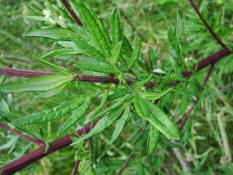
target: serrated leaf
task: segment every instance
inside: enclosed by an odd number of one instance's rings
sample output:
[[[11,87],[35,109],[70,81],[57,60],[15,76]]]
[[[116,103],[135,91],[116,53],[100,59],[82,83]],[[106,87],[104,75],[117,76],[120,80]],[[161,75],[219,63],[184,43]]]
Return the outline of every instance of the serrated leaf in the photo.
[[[102,61],[106,61],[106,59],[105,59],[103,54],[101,52],[91,45],[89,45],[86,41],[76,38],[72,38],[72,40],[76,45],[82,52],[84,54],[88,56],[92,56],[96,58],[97,58]]]
[[[121,35],[120,28],[120,21],[119,16],[117,12],[117,10],[118,9],[114,8],[110,19],[110,31],[112,39],[112,41],[113,45],[117,45],[115,44],[119,43]]]
[[[59,130],[58,133],[58,135],[61,135],[63,133],[75,124],[79,119],[85,115],[87,110],[91,104],[92,100],[92,98],[88,97],[90,98],[87,98],[83,104],[84,105],[82,105],[75,110],[74,110],[70,116],[65,122]]]
[[[147,154],[149,155],[154,153],[157,146],[160,133],[159,130],[157,130],[151,123],[149,126],[149,132],[148,147],[148,152]]]
[[[66,69],[62,67],[60,67],[46,60],[33,56],[32,58],[48,67],[64,75],[70,75],[70,72]]]
[[[48,121],[55,120],[59,118],[63,117],[74,109],[81,105],[84,101],[84,99],[76,100],[78,99],[70,101],[69,101],[59,105],[51,109],[46,110],[39,112],[34,113],[24,117],[18,119],[14,121],[13,122],[12,124],[17,126],[24,125],[42,123]]]
[[[125,110],[121,118],[117,121],[113,134],[111,139],[111,143],[113,143],[118,137],[122,131],[127,120],[128,120],[130,112],[130,104],[128,104],[125,108]]]
[[[63,28],[48,28],[46,29],[42,29],[31,32],[27,34],[27,36],[31,36],[44,37],[54,39],[58,39],[56,40],[63,39],[67,39],[77,37],[79,36],[74,32],[71,31],[71,30]]]
[[[172,139],[176,139],[176,140],[180,138],[178,130],[176,126],[168,117],[158,106],[143,98],[136,94],[135,93],[134,100],[134,104],[136,111],[142,119],[149,121],[150,123],[162,133],[168,137]]]
[[[113,65],[116,65],[119,59],[121,54],[122,42],[117,43],[113,48],[112,53],[112,54],[110,62],[112,62]]]
[[[139,57],[141,46],[141,39],[137,39],[136,44],[136,45],[131,56],[131,60],[129,66],[129,68],[132,68],[138,59]]]
[[[111,51],[110,53],[111,47],[109,41],[109,36],[103,26],[102,22],[101,22],[93,11],[93,10],[87,7],[86,4],[82,3],[83,2],[78,2],[75,0],[71,0],[71,5],[76,14],[80,13],[82,17],[84,20],[89,32],[91,33],[92,37],[101,50],[104,54],[107,60],[111,55]]]
[[[122,113],[123,109],[123,108],[119,107],[121,108],[118,108],[114,110],[113,110],[107,115],[101,119],[100,119],[96,125],[93,129],[91,129],[89,133],[83,136],[79,139],[73,143],[72,144],[72,145],[77,144],[99,133],[108,127],[116,120],[117,120]]]
[[[95,120],[103,116],[107,113],[111,111],[116,109],[117,108],[121,106],[132,98],[132,95],[130,94],[128,95],[127,95],[116,102],[111,106],[107,108],[95,116],[96,117],[91,118],[91,121]]]
[[[58,75],[43,75],[45,76],[40,76],[26,79],[24,80],[20,80],[12,82],[7,83],[2,85],[0,85],[0,92],[7,93],[16,93],[30,91],[43,91],[50,90],[59,86],[72,80],[72,76]]]

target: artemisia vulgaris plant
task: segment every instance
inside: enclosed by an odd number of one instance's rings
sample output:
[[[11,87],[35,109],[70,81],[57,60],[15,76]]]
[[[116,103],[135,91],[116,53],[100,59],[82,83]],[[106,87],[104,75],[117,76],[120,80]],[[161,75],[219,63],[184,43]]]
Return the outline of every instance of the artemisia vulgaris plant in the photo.
[[[179,110],[179,114],[184,112],[192,96],[197,96],[202,91],[194,80],[188,79],[196,72],[210,65],[210,67],[202,85],[205,85],[216,62],[231,53],[227,46],[219,39],[206,22],[191,0],[190,2],[208,30],[220,45],[222,49],[192,66],[186,64],[182,46],[183,24],[181,16],[177,11],[177,25],[168,29],[168,37],[171,48],[170,53],[173,59],[172,68],[158,69],[157,65],[158,52],[151,48],[146,56],[143,54],[141,45],[143,38],[139,36],[135,42],[131,42],[123,33],[118,10],[114,8],[109,19],[109,30],[88,4],[80,0],[60,0],[66,9],[58,9],[67,23],[65,28],[44,28],[28,33],[26,36],[50,38],[61,47],[40,57],[33,57],[39,64],[50,68],[53,72],[38,72],[8,68],[0,68],[0,74],[24,77],[27,79],[2,82],[0,86],[0,91],[3,97],[8,94],[8,98],[2,98],[1,105],[4,105],[4,113],[1,117],[13,128],[28,132],[32,137],[24,135],[5,125],[0,124],[1,127],[33,143],[39,144],[40,148],[16,160],[0,169],[3,175],[13,174],[45,156],[69,145],[73,146],[76,151],[74,156],[77,161],[73,173],[88,174],[121,174],[129,166],[128,172],[135,174],[150,174],[157,171],[149,166],[156,162],[156,149],[161,150],[161,155],[167,147],[178,147],[176,143],[181,137],[179,132],[189,117],[179,120],[172,114],[173,102],[174,97],[178,97],[186,87],[191,94],[187,94]],[[59,104],[47,109],[17,118],[11,115],[12,105],[9,94],[27,93],[36,92],[35,99],[47,99],[56,100]],[[112,170],[102,168],[106,161],[101,162],[98,147],[103,140],[120,155],[115,161],[111,159],[109,165]],[[78,57],[75,67],[77,71],[69,69],[48,61],[47,58],[54,56],[65,56]],[[53,125],[57,125],[56,134],[60,139],[55,141],[45,140],[40,130],[48,122]],[[113,143],[127,144],[131,152],[127,155],[116,147]],[[112,134],[108,141],[103,134],[107,132]],[[63,137],[64,135],[80,129],[73,134]],[[193,104],[197,103],[199,98],[195,98]],[[127,128],[127,133],[121,133]],[[133,165],[128,165],[131,161]]]

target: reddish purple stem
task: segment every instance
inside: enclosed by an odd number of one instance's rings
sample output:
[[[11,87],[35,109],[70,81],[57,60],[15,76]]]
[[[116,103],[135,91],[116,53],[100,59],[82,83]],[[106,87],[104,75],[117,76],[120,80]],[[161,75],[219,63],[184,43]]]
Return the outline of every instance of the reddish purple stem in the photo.
[[[71,8],[69,3],[65,0],[62,0],[63,5],[64,5],[72,17],[76,23],[77,24],[80,26],[82,26],[82,24],[80,20]]]
[[[0,167],[0,172],[3,171],[3,174],[1,175],[10,175],[24,168],[38,160],[50,154],[67,146],[71,144],[72,142],[71,137],[76,137],[76,134],[74,133],[55,141],[51,143],[47,152],[46,153],[44,147],[40,147],[40,148],[36,150],[9,164],[1,168]],[[90,131],[91,125],[92,124],[90,124],[85,127],[85,128],[78,130],[78,135],[80,136]],[[96,120],[93,124],[93,127],[97,122]]]
[[[226,46],[218,37],[210,27],[205,20],[199,11],[196,6],[193,2],[194,1],[190,0],[189,1],[194,9],[195,11],[198,15],[208,30],[215,39],[223,48],[228,49]]]
[[[124,165],[123,166],[119,173],[119,175],[122,175],[123,172],[126,168],[133,155],[132,153],[128,158]]]
[[[42,141],[38,139],[34,139],[25,135],[22,134],[4,125],[0,123],[0,127],[13,133],[16,135],[17,135],[22,138],[24,138],[24,139],[39,145],[43,145],[46,144]]]
[[[72,175],[76,175],[77,174],[80,161],[81,160],[77,160],[75,164],[75,165]]]

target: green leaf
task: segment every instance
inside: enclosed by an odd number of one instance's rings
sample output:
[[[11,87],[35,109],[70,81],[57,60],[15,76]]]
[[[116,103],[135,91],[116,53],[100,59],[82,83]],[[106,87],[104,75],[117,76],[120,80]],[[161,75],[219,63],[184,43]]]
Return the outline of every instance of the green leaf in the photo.
[[[179,41],[181,38],[184,32],[183,24],[182,19],[180,15],[179,10],[177,10],[177,22],[176,31],[178,42],[180,45]]]
[[[134,104],[136,111],[142,119],[149,121],[150,123],[151,124],[162,133],[168,137],[172,139],[176,139],[177,140],[180,138],[178,130],[176,126],[161,109],[157,106],[151,102],[143,98],[136,94],[135,93],[134,100]]]
[[[66,69],[62,67],[60,67],[50,62],[40,58],[33,56],[32,58],[48,67],[51,67],[49,68],[53,69],[58,72],[64,75],[70,75],[70,72]]]
[[[90,97],[86,99],[84,103],[80,107],[73,111],[69,118],[68,118],[59,130],[58,133],[58,135],[60,135],[70,128],[71,127],[76,123],[77,123],[78,120],[85,115],[87,110],[91,104],[92,100],[92,98]]]
[[[112,67],[114,66],[105,62],[103,62],[97,59],[88,57],[81,57],[78,63],[78,64],[75,65],[76,68],[82,69],[90,71],[98,72],[109,73],[116,73],[116,71],[114,67]]]
[[[110,62],[112,62],[113,65],[116,65],[119,59],[121,54],[122,42],[118,42],[120,43],[117,43],[114,47],[112,51],[112,54]]]
[[[95,117],[104,107],[108,99],[109,91],[110,90],[106,90],[103,98],[102,99],[100,104],[95,111],[90,117],[90,120],[92,120],[92,118],[96,118]]]
[[[111,106],[107,108],[103,111],[101,112],[91,119],[91,121],[95,120],[103,116],[107,113],[113,110],[114,110],[120,106],[124,105],[124,104],[132,98],[132,94],[128,94],[130,95],[127,95],[119,100]]]
[[[118,137],[122,131],[126,122],[128,119],[130,115],[129,116],[130,112],[130,104],[128,104],[125,108],[125,110],[121,118],[117,121],[113,134],[111,139],[111,143],[113,143]]]
[[[0,85],[0,92],[7,93],[16,93],[30,91],[43,91],[50,90],[59,86],[72,80],[72,76],[58,75],[44,75],[46,76],[41,76],[30,78],[23,80],[19,80],[14,82],[10,82],[2,85]]]
[[[150,48],[149,53],[150,68],[151,72],[153,72],[153,68],[157,60],[159,53],[157,50],[154,50]]]
[[[148,152],[147,154],[149,155],[154,153],[156,149],[157,146],[160,133],[159,130],[157,130],[151,123],[149,126],[149,132],[148,147]]]
[[[106,61],[106,58],[105,60],[103,53],[102,55],[101,51],[98,50],[94,47],[85,41],[77,38],[72,38],[72,40],[76,45],[78,48],[79,49],[83,52],[82,53],[88,56],[92,56],[96,58],[97,58],[102,61]]]
[[[121,34],[122,46],[122,50],[125,55],[129,58],[131,57],[133,50],[132,46],[131,46],[130,42],[126,36],[122,33]],[[129,62],[131,61],[127,59],[128,64]]]
[[[113,46],[114,45],[115,45],[119,43],[121,35],[120,28],[120,21],[119,16],[117,12],[117,10],[118,9],[114,8],[110,19],[110,31],[112,39]]]
[[[24,117],[18,119],[14,121],[13,120],[13,125],[19,126],[21,125],[25,125],[42,123],[48,121],[55,120],[62,117],[70,112],[79,106],[84,102],[84,99],[82,99],[76,100],[78,99],[70,101],[69,101],[59,105],[51,109],[42,111],[41,112],[37,112]]]
[[[42,29],[31,32],[27,34],[27,36],[31,36],[44,37],[54,39],[60,40],[61,39],[67,39],[77,37],[79,36],[74,32],[71,31],[71,30],[63,28],[45,28],[47,29]]]
[[[160,98],[165,95],[171,91],[173,90],[170,88],[166,90],[161,92],[156,92],[148,91],[140,92],[141,95],[145,98],[149,100],[156,100]]]
[[[141,39],[139,39],[136,41],[136,45],[131,56],[131,60],[129,66],[129,68],[132,68],[137,60],[138,60],[140,52],[141,46]]]
[[[100,119],[96,125],[93,129],[91,129],[89,133],[83,136],[79,139],[73,143],[72,144],[72,145],[77,144],[78,144],[86,139],[87,139],[99,133],[108,127],[116,120],[117,120],[122,113],[123,109],[124,108],[118,108],[114,110],[113,110],[107,115],[101,119]]]
[[[62,85],[55,88],[39,94],[40,95],[35,96],[35,99],[38,99],[51,97],[58,94],[59,93],[66,87],[68,83],[66,83],[62,84]]]
[[[111,46],[109,42],[109,36],[103,26],[103,23],[101,22],[93,11],[93,10],[87,7],[85,3],[79,2],[75,0],[71,0],[71,5],[76,14],[80,13],[85,22],[86,25],[89,32],[91,33],[92,37],[101,50],[104,54],[106,58],[110,58],[111,54]]]

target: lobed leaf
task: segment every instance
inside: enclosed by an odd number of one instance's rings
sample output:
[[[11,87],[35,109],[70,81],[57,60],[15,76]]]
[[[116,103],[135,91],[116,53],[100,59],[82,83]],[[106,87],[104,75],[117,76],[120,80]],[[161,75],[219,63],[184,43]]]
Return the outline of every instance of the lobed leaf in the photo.
[[[2,85],[0,85],[0,92],[7,93],[16,93],[30,91],[43,91],[50,90],[57,87],[69,82],[70,81],[72,80],[72,76],[58,75],[43,75],[45,76],[41,76],[30,78],[23,80],[19,80],[14,82],[10,82]]]

